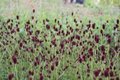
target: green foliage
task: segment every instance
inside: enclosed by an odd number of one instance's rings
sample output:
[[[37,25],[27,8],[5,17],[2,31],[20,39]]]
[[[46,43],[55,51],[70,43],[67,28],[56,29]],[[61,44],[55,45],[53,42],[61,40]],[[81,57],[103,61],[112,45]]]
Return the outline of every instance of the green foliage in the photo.
[[[85,0],[85,1],[84,5],[88,7],[93,7],[94,5],[94,1],[92,0]]]
[[[31,77],[35,80],[39,80],[40,76],[40,73],[42,73],[45,80],[92,80],[95,76],[94,71],[98,69],[102,70],[96,79],[102,78],[104,80],[108,80],[114,78],[109,76],[105,77],[105,76],[101,74],[104,73],[104,70],[110,67],[111,62],[113,62],[113,68],[109,70],[114,72],[115,77],[115,79],[120,76],[120,69],[119,71],[120,62],[119,64],[120,59],[119,46],[120,42],[118,42],[120,35],[120,23],[117,23],[116,20],[117,18],[120,22],[120,14],[119,16],[110,14],[108,8],[97,8],[99,7],[92,8],[95,14],[90,14],[88,13],[84,15],[84,16],[74,11],[72,16],[70,11],[66,13],[66,8],[63,8],[63,11],[60,11],[58,7],[60,7],[55,5],[54,9],[48,9],[48,8],[52,6],[47,5],[47,8],[45,7],[46,5],[43,6],[37,13],[37,9],[34,14],[33,12],[32,14],[32,10],[26,10],[22,8],[15,10],[13,10],[13,14],[11,18],[5,17],[7,16],[1,16],[0,14],[0,80],[7,80],[10,73],[14,74],[13,80],[27,80]],[[85,2],[85,6],[86,6],[90,9],[92,9],[88,7],[94,7],[94,3],[93,0],[86,0]],[[47,0],[49,4],[55,3],[59,3],[55,0]],[[97,43],[94,38],[95,38],[95,35],[99,35],[99,42]],[[51,69],[51,65],[55,65],[55,63],[58,59],[58,65],[54,66],[54,70]],[[106,5],[106,3],[111,3],[109,2],[111,1],[107,2],[104,0],[99,4],[101,5],[102,4]],[[13,33],[11,33],[12,31],[17,29],[16,23],[17,25],[18,23],[18,27],[20,30]],[[53,40],[55,40],[57,46],[51,45]],[[104,44],[105,50],[101,51],[100,47]],[[91,47],[93,51],[93,55],[91,55],[89,51],[88,51]],[[61,49],[60,44],[60,43],[64,43],[65,47]],[[18,64],[14,63],[14,57],[15,55],[18,63]],[[32,35],[28,35],[29,31],[32,31],[34,33]],[[85,60],[80,61],[81,57],[83,58],[84,54],[85,56]],[[108,39],[112,39],[111,43],[106,42]],[[34,74],[35,75],[30,75],[32,74],[28,72],[33,70]],[[97,14],[100,10],[104,13],[101,14]],[[11,25],[12,23],[12,29],[9,29],[8,26]],[[106,38],[106,34],[108,34],[111,36],[108,38]],[[76,37],[77,34],[80,37],[77,41]],[[16,15],[19,15],[19,20],[16,19]],[[40,33],[36,35],[35,31],[39,31]],[[105,60],[100,59],[105,55]],[[36,40],[32,40],[35,36],[38,40]],[[73,45],[73,41],[75,41],[77,45]],[[22,47],[20,47],[20,43],[24,43]],[[116,25],[119,25],[118,28],[114,29]],[[38,39],[39,40],[44,42],[40,44]],[[103,24],[105,24],[105,29],[103,29]],[[67,35],[66,36],[67,32],[67,31],[71,34]],[[92,27],[95,22],[95,28]],[[11,22],[7,22],[10,18]],[[37,65],[33,64],[37,61]],[[50,29],[46,29],[48,28],[46,26],[50,27]],[[102,30],[104,34],[101,33],[101,29]],[[60,32],[59,36],[57,33],[60,31]],[[116,4],[119,2],[113,2]],[[92,16],[96,14],[98,16]],[[33,17],[34,15],[34,19],[30,19]],[[46,23],[44,25],[44,19]],[[71,40],[73,36],[74,40]],[[116,49],[116,46],[118,46],[118,49]],[[90,70],[89,72],[88,67],[88,65]],[[27,22],[30,21],[30,24]],[[55,19],[57,20],[55,23]],[[90,26],[89,30],[88,26]],[[67,40],[69,41],[67,44]],[[30,50],[33,49],[34,51]],[[87,16],[90,15],[90,17]],[[61,28],[59,27],[62,26]],[[115,35],[113,34],[116,33]],[[63,52],[61,51],[64,50]],[[114,69],[115,66],[115,71]],[[30,26],[30,30],[29,29]]]
[[[99,6],[115,6],[120,7],[120,0],[100,0]],[[85,4],[83,5],[90,7],[95,7],[96,6],[95,3],[96,0],[85,0]]]

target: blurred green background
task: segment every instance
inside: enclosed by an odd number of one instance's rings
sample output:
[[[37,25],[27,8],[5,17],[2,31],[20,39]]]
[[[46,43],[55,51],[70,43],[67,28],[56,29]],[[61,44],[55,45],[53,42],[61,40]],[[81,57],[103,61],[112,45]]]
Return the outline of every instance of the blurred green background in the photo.
[[[35,7],[36,11],[36,15],[47,16],[47,15],[50,16],[54,15],[54,16],[59,14],[60,13],[64,12],[64,14],[67,10],[67,12],[75,10],[75,11],[80,11],[80,12],[84,11],[86,16],[88,12],[88,16],[90,12],[90,15],[93,13],[100,13],[98,12],[103,11],[103,13],[116,15],[118,16],[120,12],[120,0],[100,0],[100,1],[96,6],[96,0],[85,0],[84,5],[84,7],[82,7],[77,4],[63,4],[64,0],[0,0],[0,17],[10,17],[14,15],[20,14],[22,16],[26,17],[32,14],[31,13],[31,12]],[[91,14],[91,10],[92,12]],[[79,10],[78,9],[79,7]]]

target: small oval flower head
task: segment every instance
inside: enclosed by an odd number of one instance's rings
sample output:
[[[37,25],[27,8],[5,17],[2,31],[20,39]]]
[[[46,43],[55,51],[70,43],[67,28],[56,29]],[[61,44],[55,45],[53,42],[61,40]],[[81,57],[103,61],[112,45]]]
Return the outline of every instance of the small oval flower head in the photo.
[[[110,35],[108,34],[106,35],[107,43],[110,44],[112,40],[112,39]]]
[[[78,61],[81,63],[85,61],[86,60],[86,56],[84,55],[79,55]]]
[[[57,21],[56,17],[54,20],[55,24]]]
[[[93,49],[91,47],[88,51],[89,55],[92,56],[93,56]]]
[[[34,8],[32,12],[35,13],[35,9]]]
[[[102,61],[104,61],[106,57],[105,55],[102,55],[101,58]]]
[[[8,19],[7,22],[8,24],[10,21],[10,19]]]
[[[34,20],[34,16],[31,16],[31,19]]]
[[[31,71],[30,69],[29,74],[30,75],[34,75],[34,71]]]
[[[46,22],[49,22],[49,19],[46,18]]]
[[[114,75],[113,71],[110,71],[110,77],[113,77]]]
[[[17,14],[16,19],[19,20],[19,16]]]
[[[96,43],[99,43],[99,39],[100,40],[98,35],[95,35],[95,39],[94,37]]]
[[[120,80],[120,77],[116,77],[116,80]]]
[[[103,30],[101,28],[100,32],[103,37]]]
[[[99,70],[95,70],[94,73],[95,77],[98,77],[101,71],[102,70],[97,69]]]
[[[40,75],[39,80],[44,80],[43,74],[41,72]]]
[[[16,31],[19,32],[20,30],[21,29],[17,28]]]
[[[104,71],[103,75],[106,77],[110,76],[109,75],[109,68],[106,68]]]
[[[34,62],[34,66],[36,66],[40,64],[40,62],[38,58],[39,57],[36,57]]]
[[[103,44],[100,48],[102,52],[105,52],[105,46]]]
[[[50,25],[47,24],[46,27],[49,31],[50,28]]]
[[[56,66],[58,66],[59,62],[58,63],[58,59],[55,63]]]
[[[8,76],[8,80],[13,80],[14,76],[13,72],[12,74],[11,72]]]
[[[76,35],[76,39],[80,40],[80,36],[78,35]]]
[[[17,61],[17,56],[15,54],[12,56],[12,60],[14,64],[15,64],[19,63]]]
[[[118,20],[117,18],[116,23],[119,24],[119,19]]]
[[[105,24],[104,25],[103,23],[102,28],[105,29]]]
[[[36,37],[37,36],[40,34],[40,30],[36,30],[35,33]]]
[[[78,20],[74,19],[74,23],[77,23],[77,21]]]
[[[52,72],[55,68],[53,63],[51,66],[51,67]]]
[[[64,43],[61,43],[60,46],[62,50],[64,47]]]
[[[73,16],[74,14],[72,11],[71,15]]]
[[[96,24],[94,22],[92,25],[93,30],[94,29],[95,29]]]

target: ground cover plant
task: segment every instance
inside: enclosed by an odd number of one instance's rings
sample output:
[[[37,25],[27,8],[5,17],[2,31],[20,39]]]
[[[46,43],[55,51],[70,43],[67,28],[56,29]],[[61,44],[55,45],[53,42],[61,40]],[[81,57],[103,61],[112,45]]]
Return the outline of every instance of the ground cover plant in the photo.
[[[33,8],[30,13],[31,14],[24,13],[28,15],[27,16],[23,14],[23,15],[15,13],[14,17],[6,18],[2,17],[4,16],[0,16],[0,80],[120,80],[120,17],[115,15],[108,14],[108,11],[105,10],[104,12],[98,11],[98,14],[94,14],[94,16],[88,17],[89,14],[85,14],[85,15],[81,17],[79,12],[73,11],[68,11],[67,13],[63,12],[60,13],[56,11],[55,13],[50,13],[50,11],[42,11],[42,14],[38,15],[36,14],[37,10]]]
[[[25,22],[24,26],[21,30],[19,19],[22,18],[18,15],[13,19],[9,19],[6,21],[1,22],[1,28],[0,26],[1,31],[0,42],[1,42],[0,47],[1,45],[0,51],[1,49],[0,68],[1,72],[2,72],[0,76],[1,79],[7,79],[11,80],[13,79],[17,80],[22,79],[27,79],[31,80],[34,79],[39,80],[37,79],[44,80],[42,79],[48,80],[46,79],[54,80],[58,79],[62,80],[71,79],[69,80],[74,80],[81,79],[79,80],[88,79],[92,79],[90,80],[97,79],[114,79],[119,80],[119,76],[120,66],[119,68],[120,55],[119,50],[120,52],[120,44],[119,19],[115,19],[105,20],[102,22],[98,23],[91,20],[79,20],[79,18],[73,16],[77,14],[71,13],[71,15],[66,16],[68,17],[63,16],[63,18],[56,18],[52,20],[46,18],[41,21],[38,20],[33,17],[35,16],[31,16],[31,18]],[[33,15],[35,12],[35,10],[33,10]]]

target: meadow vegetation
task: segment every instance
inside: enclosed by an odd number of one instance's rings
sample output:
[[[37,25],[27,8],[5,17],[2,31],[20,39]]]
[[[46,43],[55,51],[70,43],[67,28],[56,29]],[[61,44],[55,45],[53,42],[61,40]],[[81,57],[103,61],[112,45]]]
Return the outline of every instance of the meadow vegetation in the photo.
[[[40,0],[32,0],[31,5],[27,4],[25,5],[23,0],[17,2],[16,0],[5,0],[0,2],[0,59],[0,80],[120,80],[120,15],[119,0],[110,0],[101,0],[100,4],[96,6],[91,0],[85,0],[84,6],[80,6],[79,4],[64,4],[58,0],[52,0],[47,1],[47,0],[40,2]],[[110,3],[107,7],[106,3]]]

